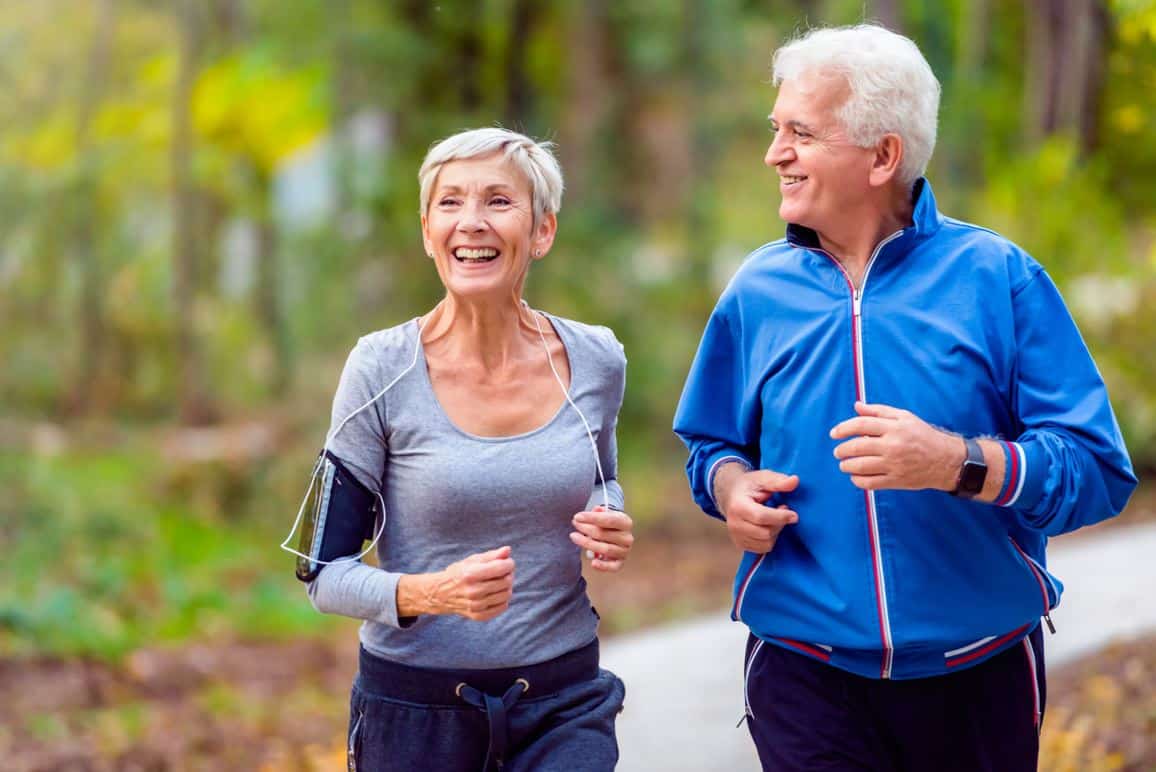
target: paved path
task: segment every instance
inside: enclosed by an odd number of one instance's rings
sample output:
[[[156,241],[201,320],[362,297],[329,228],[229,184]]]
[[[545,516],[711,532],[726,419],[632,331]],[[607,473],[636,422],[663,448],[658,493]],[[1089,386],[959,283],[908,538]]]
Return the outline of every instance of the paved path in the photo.
[[[605,642],[602,655],[603,665],[621,676],[627,685],[627,707],[617,722],[621,752],[620,772],[661,772],[695,771],[758,772],[759,764],[745,727],[734,728],[743,713],[741,663],[747,628],[722,613]],[[1156,629],[1156,523],[1054,540],[1049,548],[1049,569],[1066,583],[1061,605],[1051,614],[1058,634],[1045,636],[1048,663],[1055,666],[1098,648],[1111,640],[1131,637]]]

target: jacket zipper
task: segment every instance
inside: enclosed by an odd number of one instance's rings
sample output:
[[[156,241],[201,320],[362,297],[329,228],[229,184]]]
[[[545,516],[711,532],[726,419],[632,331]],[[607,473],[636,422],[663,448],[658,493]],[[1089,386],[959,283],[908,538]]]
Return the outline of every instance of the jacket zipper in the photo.
[[[890,625],[880,536],[878,524],[874,491],[864,491],[867,511],[876,593],[876,598],[883,649],[883,659],[881,665],[881,678],[891,679],[893,656],[893,639]],[[856,287],[849,274],[840,262],[826,250],[817,250],[828,257],[842,273],[851,291],[853,316],[852,322],[853,344],[854,348],[853,355],[856,383],[856,399],[866,401],[865,369],[863,363],[863,352],[861,328],[861,313],[862,299],[872,266],[884,246],[900,236],[904,231],[899,230],[882,240],[875,248],[866,265],[860,285]]]
[[[1042,616],[1051,634],[1055,634],[1056,628],[1050,617],[1051,599],[1046,587],[1051,586],[1054,595],[1058,598],[1059,594],[1057,589],[1051,579],[1038,565],[1018,544],[1010,535],[1009,539],[1040,587],[1041,594],[1043,599],[1043,612]]]
[[[755,573],[765,558],[766,554],[764,553],[757,558],[747,572],[739,587],[735,597],[732,613],[732,618],[737,621],[742,621],[741,616],[742,606],[750,583]]]

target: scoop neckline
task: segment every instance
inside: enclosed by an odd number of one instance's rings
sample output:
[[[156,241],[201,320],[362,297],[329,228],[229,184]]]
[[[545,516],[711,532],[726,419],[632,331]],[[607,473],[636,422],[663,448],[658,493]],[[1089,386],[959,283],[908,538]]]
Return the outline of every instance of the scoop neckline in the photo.
[[[557,422],[569,406],[573,396],[574,384],[576,380],[576,366],[570,343],[567,338],[568,332],[563,333],[563,325],[557,324],[557,318],[545,311],[537,311],[543,315],[550,324],[562,345],[570,371],[570,382],[561,405],[549,419],[540,426],[519,434],[487,436],[469,432],[462,428],[449,416],[437,395],[430,377],[424,344],[421,338],[421,330],[420,317],[415,317],[412,321],[416,337],[416,345],[423,384],[438,413],[448,426],[457,433],[471,440],[486,443],[504,443],[528,438],[544,432]]]

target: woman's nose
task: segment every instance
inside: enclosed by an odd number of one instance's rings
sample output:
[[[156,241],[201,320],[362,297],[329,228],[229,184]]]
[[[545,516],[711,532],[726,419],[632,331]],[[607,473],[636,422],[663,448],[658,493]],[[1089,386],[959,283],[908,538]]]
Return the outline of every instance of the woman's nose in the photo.
[[[467,204],[463,207],[458,224],[458,229],[467,232],[477,232],[487,229],[487,223],[480,204]]]

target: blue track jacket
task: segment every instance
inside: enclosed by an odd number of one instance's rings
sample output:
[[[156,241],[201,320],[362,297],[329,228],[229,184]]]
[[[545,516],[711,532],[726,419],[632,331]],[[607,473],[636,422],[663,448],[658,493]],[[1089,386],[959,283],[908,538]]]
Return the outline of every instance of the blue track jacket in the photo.
[[[728,459],[800,477],[798,490],[769,500],[768,506],[786,503],[799,514],[798,524],[785,527],[770,554],[744,553],[734,583],[732,617],[747,624],[756,636],[866,677],[901,679],[937,675],[973,665],[1015,644],[1058,604],[1063,585],[1045,569],[1046,538],[1119,514],[1137,484],[1103,381],[1054,283],[1039,264],[1016,245],[988,230],[940,215],[928,182],[917,182],[913,225],[881,241],[870,259],[859,291],[811,230],[789,225],[786,239],[767,244],[751,254],[726,288],[709,320],[676,412],[674,429],[690,449],[687,471],[695,501],[710,515],[722,518],[713,499],[713,473]],[[829,429],[855,414],[856,399],[910,410],[928,423],[965,435],[1003,439],[1008,479],[996,504],[978,503],[935,490],[863,492],[839,469]]]

